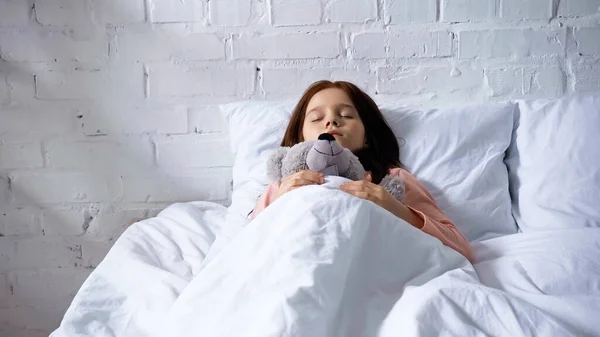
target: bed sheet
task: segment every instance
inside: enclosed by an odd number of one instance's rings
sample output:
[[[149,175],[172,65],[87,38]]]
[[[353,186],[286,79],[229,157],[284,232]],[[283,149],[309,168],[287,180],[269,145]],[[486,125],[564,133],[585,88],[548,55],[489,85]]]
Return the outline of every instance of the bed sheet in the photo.
[[[303,189],[280,202],[281,207],[268,209],[249,226],[245,226],[246,220],[228,211],[223,206],[204,202],[172,205],[154,218],[132,225],[118,240],[107,256],[84,283],[66,313],[60,326],[51,336],[137,336],[178,335],[182,331],[211,336],[309,336],[360,336],[357,329],[341,317],[345,307],[365,304],[377,319],[367,321],[369,335],[395,336],[400,332],[405,336],[600,336],[600,229],[590,228],[515,234],[473,244],[478,263],[471,265],[453,251],[446,253],[437,239],[422,236],[412,229],[386,230],[403,224],[370,202],[342,197],[340,193],[315,187]],[[388,252],[406,255],[411,251],[390,247],[396,239],[408,247],[413,240],[429,249],[418,254],[426,256],[410,267],[412,275],[398,268],[409,259],[387,259],[380,264],[369,262],[366,275],[340,278],[350,261],[368,257],[378,259]],[[399,284],[376,285],[368,294],[360,292],[361,284],[371,284],[374,275],[393,275],[407,278]],[[323,204],[318,198],[339,199],[346,209],[363,209],[355,212],[332,212],[325,218]],[[285,264],[256,258],[274,256],[299,256],[303,256],[286,270]],[[259,289],[271,293],[270,301],[250,301],[249,289]],[[257,317],[266,316],[268,323],[247,320],[240,311],[254,306]],[[334,285],[350,281],[355,290],[342,296]],[[267,275],[272,274],[272,282],[268,287],[251,275]],[[310,239],[299,245],[293,244],[295,237],[307,234]],[[298,207],[298,199],[311,200],[304,209]],[[245,266],[253,266],[253,273],[239,273]],[[324,320],[308,320],[306,317],[329,317]],[[228,325],[211,325],[216,321],[228,321]],[[358,241],[370,249],[358,250]],[[298,300],[297,294],[310,294]],[[276,234],[268,228],[279,228]],[[387,240],[387,245],[374,244]],[[279,287],[286,281],[291,286]],[[334,232],[322,228],[338,228]],[[342,249],[350,255],[336,251]],[[337,306],[324,305],[336,302]]]

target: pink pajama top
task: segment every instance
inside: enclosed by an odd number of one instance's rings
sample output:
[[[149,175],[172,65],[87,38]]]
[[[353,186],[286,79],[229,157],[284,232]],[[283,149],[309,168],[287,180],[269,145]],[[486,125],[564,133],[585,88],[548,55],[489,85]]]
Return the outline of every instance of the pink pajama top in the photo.
[[[405,196],[402,202],[405,206],[413,211],[423,219],[424,224],[421,230],[424,232],[437,238],[445,245],[464,255],[468,260],[473,261],[472,253],[470,245],[468,241],[460,232],[456,227],[443,213],[437,205],[428,191],[414,176],[404,169],[398,168],[389,170],[389,174],[399,176],[403,181],[405,185]],[[267,187],[265,191],[258,200],[254,209],[251,214],[251,220],[255,217],[277,198],[278,184],[272,184]]]

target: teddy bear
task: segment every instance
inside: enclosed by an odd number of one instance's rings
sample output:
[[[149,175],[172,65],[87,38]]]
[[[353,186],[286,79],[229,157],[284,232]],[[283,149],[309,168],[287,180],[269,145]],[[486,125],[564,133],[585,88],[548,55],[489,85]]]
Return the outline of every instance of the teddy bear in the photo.
[[[342,147],[331,134],[325,133],[320,135],[316,141],[307,141],[299,143],[291,147],[280,147],[267,162],[267,175],[272,182],[276,182],[283,178],[300,171],[305,170],[309,170],[322,173],[326,176],[340,176],[355,181],[364,179],[365,171],[357,156],[353,154],[350,150]],[[402,201],[404,197],[404,183],[398,176],[386,175],[382,180],[379,185],[383,187],[398,200]]]

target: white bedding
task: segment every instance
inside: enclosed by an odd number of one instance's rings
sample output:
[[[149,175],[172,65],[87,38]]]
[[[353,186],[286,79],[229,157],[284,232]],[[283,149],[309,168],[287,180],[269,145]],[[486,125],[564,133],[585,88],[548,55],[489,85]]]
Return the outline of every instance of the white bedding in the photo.
[[[81,288],[67,312],[61,325],[51,336],[378,336],[480,336],[600,336],[600,229],[590,228],[515,234],[474,244],[478,263],[473,266],[464,257],[370,202],[360,200],[329,186],[309,186],[287,193],[244,228],[244,219],[227,212],[224,207],[209,203],[176,204],[168,208],[157,217],[137,223],[126,231]]]

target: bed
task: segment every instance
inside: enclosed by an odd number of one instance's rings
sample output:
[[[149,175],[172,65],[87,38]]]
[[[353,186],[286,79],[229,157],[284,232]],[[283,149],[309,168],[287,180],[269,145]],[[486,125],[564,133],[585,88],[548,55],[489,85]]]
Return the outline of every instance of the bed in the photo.
[[[155,217],[130,225],[80,289],[53,336],[493,336],[600,336],[600,152],[597,131],[600,126],[600,94],[585,94],[549,101],[537,100],[441,108],[408,108],[392,104],[381,106],[394,132],[401,137],[401,161],[426,185],[442,209],[471,241],[476,261],[472,264],[459,254],[372,203],[349,196],[337,188],[343,178],[330,177],[324,186],[309,186],[284,195],[249,223],[246,215],[265,185],[264,162],[276,147],[290,110],[290,103],[242,102],[221,107],[229,122],[232,148],[235,156],[233,197],[231,207],[205,202],[173,204]]]

